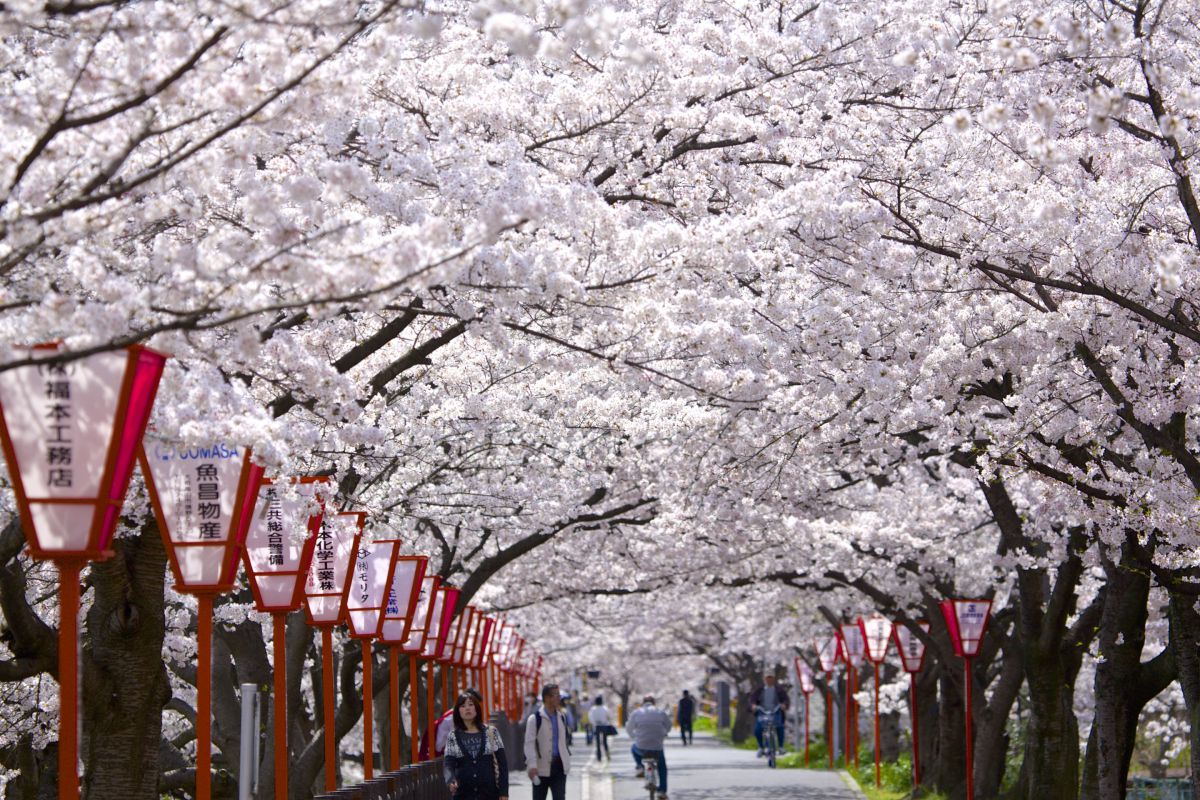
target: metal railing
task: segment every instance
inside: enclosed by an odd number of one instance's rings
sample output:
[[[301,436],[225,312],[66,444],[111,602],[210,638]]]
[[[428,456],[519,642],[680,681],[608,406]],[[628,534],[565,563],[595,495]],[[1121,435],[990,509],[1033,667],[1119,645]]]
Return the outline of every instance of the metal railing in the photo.
[[[1188,778],[1164,779],[1155,779],[1136,777],[1130,779],[1127,788],[1127,800],[1189,800],[1193,796],[1192,787],[1192,780]]]
[[[354,786],[341,788],[333,792],[316,796],[313,800],[450,800],[450,794],[442,775],[442,759],[406,766],[396,771],[385,773],[374,779]]]

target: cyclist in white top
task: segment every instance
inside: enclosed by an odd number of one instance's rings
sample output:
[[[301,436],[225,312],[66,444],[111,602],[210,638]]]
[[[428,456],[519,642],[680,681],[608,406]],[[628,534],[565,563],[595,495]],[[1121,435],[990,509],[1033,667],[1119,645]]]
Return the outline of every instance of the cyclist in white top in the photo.
[[[611,761],[611,756],[609,752],[608,736],[616,731],[612,726],[610,713],[603,703],[603,696],[596,696],[594,705],[588,711],[588,719],[593,731],[596,747],[596,761],[602,760],[602,747],[604,758]]]

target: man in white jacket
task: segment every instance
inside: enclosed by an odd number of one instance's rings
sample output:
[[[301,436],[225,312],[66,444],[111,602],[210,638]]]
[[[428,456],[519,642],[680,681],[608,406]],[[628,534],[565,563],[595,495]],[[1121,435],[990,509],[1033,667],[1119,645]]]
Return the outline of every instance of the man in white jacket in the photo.
[[[542,690],[542,706],[527,718],[524,739],[524,752],[530,778],[533,783],[533,800],[544,800],[549,792],[554,800],[565,800],[566,776],[569,766],[570,753],[567,736],[567,721],[560,704],[560,694],[557,684],[546,684]]]
[[[632,752],[639,769],[639,776],[643,775],[642,762],[643,757],[652,757],[657,761],[658,783],[658,795],[661,800],[667,800],[667,766],[663,750],[665,740],[671,729],[672,723],[669,715],[654,705],[654,698],[648,695],[643,698],[643,705],[631,714],[626,724],[627,731],[634,740]]]

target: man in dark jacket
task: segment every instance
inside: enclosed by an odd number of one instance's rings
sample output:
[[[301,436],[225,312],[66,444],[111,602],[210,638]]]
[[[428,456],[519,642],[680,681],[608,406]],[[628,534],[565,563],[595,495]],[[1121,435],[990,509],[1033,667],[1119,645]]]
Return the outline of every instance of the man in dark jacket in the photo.
[[[755,735],[759,745],[758,756],[763,756],[766,752],[766,745],[764,737],[766,728],[764,723],[767,716],[771,717],[776,725],[778,745],[781,749],[784,741],[784,721],[790,702],[786,691],[776,685],[776,679],[773,673],[767,673],[764,677],[764,684],[753,692],[750,699],[751,711],[756,714]]]
[[[692,727],[695,715],[695,700],[685,688],[678,703],[677,709],[676,720],[680,727],[681,739],[685,746],[692,743],[693,733]]]

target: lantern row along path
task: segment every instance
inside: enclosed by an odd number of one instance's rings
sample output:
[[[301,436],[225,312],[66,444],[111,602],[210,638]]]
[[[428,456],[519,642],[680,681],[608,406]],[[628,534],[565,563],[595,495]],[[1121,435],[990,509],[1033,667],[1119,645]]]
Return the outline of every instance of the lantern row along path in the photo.
[[[850,782],[849,777],[834,771],[795,769],[771,769],[751,751],[737,749],[724,744],[711,735],[696,733],[693,745],[685,748],[680,744],[677,731],[673,731],[666,750],[670,800],[865,800],[865,796]],[[641,779],[636,778],[630,748],[631,740],[623,733],[609,740],[612,761],[604,764],[597,763],[582,733],[576,734],[566,796],[568,800],[642,800],[648,796]],[[522,800],[531,796],[528,776],[514,771],[511,775],[510,797]]]

